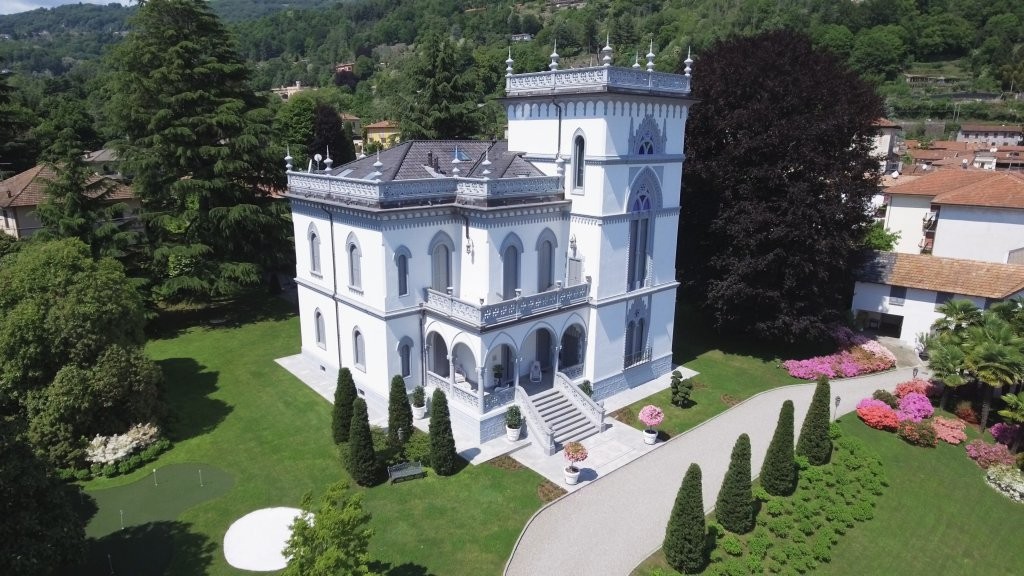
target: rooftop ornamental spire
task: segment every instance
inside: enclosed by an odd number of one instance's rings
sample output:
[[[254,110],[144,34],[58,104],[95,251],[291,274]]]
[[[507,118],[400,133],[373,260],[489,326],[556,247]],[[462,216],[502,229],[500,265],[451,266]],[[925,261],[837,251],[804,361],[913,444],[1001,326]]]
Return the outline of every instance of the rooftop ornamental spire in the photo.
[[[329,150],[329,146],[327,146],[326,149],[326,157],[324,161],[326,168],[326,170],[330,170],[332,166],[333,162],[332,158],[330,156]]]
[[[508,52],[508,59],[505,61],[506,65],[506,77],[510,77],[513,75],[514,69],[513,67],[514,61],[511,54],[511,47],[509,47]]]
[[[685,66],[684,71],[684,75],[688,78],[692,77],[691,76],[692,67],[691,66],[693,63],[690,52],[690,47],[688,47],[688,54],[687,58],[684,62]]]
[[[633,69],[639,69],[642,67],[639,63],[639,55],[638,50],[635,55],[635,58],[634,63],[632,66]]]
[[[550,55],[551,61],[548,68],[552,71],[558,70],[559,66],[559,56],[557,53],[557,39],[554,43],[554,48],[552,54]]]
[[[602,49],[603,59],[602,57],[603,66],[608,67],[612,64],[612,55],[613,51],[610,45],[610,35],[606,34],[606,45]]]
[[[646,56],[647,60],[646,68],[648,72],[653,72],[655,67],[654,61],[655,55],[653,52],[653,40],[652,38],[650,45],[649,51]]]
[[[284,159],[286,162],[286,170],[290,171],[293,167],[293,159],[290,154],[290,146],[286,145],[286,156]]]

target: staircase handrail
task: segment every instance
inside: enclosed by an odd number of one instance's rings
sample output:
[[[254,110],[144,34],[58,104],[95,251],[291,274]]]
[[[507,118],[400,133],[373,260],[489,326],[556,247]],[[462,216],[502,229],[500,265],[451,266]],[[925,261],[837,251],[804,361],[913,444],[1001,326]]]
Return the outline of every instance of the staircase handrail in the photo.
[[[584,393],[563,373],[559,370],[554,377],[555,384],[565,391],[567,397],[584,415],[598,426],[599,433],[604,431],[605,408]]]
[[[553,455],[556,450],[553,431],[540,416],[525,390],[518,383],[515,387],[516,395],[516,401],[523,406],[525,415],[530,433],[537,432],[537,441],[540,448],[545,451],[547,455]]]

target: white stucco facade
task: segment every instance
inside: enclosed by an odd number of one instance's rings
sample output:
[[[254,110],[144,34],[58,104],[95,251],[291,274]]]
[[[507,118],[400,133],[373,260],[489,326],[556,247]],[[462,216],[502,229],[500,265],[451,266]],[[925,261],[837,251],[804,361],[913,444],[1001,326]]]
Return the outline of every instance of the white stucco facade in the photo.
[[[988,262],[1007,263],[1010,253],[1016,250],[1024,251],[1024,210],[1004,208],[994,208],[978,206],[941,205],[936,229],[933,254],[937,256],[977,260]]]
[[[889,232],[899,232],[899,239],[893,251],[898,252],[919,254],[924,246],[925,232],[924,225],[925,219],[931,210],[931,196],[915,195],[906,195],[891,193],[886,214],[885,227]]]
[[[329,370],[348,367],[367,402],[385,408],[389,382],[395,374],[404,375],[408,391],[417,385],[446,391],[454,423],[484,442],[503,433],[503,409],[513,401],[513,384],[537,367],[547,374],[557,372],[576,383],[589,379],[598,400],[646,382],[670,370],[676,289],[675,256],[685,126],[689,105],[689,76],[605,67],[507,76],[508,142],[408,142],[378,156],[321,172],[288,171],[295,236],[303,355]]]
[[[935,310],[939,292],[914,288],[905,288],[905,296],[901,299],[891,297],[893,287],[888,285],[856,281],[852,307],[855,314],[860,316],[860,322],[871,328],[880,328],[883,320],[882,315],[891,316],[892,320],[898,322],[898,332],[893,333],[909,345],[914,346],[918,343],[920,335],[930,333],[931,325],[942,315]],[[986,298],[957,294],[953,298],[970,300],[980,308],[984,309],[986,305]]]

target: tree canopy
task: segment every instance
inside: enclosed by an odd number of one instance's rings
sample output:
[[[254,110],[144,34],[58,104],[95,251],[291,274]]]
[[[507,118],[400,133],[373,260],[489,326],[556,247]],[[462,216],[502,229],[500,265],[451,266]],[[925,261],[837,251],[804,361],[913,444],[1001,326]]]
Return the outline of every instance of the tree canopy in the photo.
[[[345,483],[338,483],[330,486],[315,508],[312,495],[307,493],[303,499],[302,508],[306,513],[297,517],[292,526],[292,532],[284,552],[289,559],[287,566],[283,572],[284,576],[303,576],[370,575],[368,548],[373,531],[369,526],[370,515],[363,510],[360,495],[351,493]]]
[[[883,114],[880,100],[873,90],[827,51],[814,48],[807,36],[784,30],[722,40],[700,56],[694,82],[694,96],[699,102],[693,107],[686,130],[687,150],[681,206],[679,266],[686,290],[717,329],[786,341],[825,335],[827,325],[843,317],[851,284],[851,264],[869,223],[867,204],[877,189],[877,161],[871,157],[872,122]]]

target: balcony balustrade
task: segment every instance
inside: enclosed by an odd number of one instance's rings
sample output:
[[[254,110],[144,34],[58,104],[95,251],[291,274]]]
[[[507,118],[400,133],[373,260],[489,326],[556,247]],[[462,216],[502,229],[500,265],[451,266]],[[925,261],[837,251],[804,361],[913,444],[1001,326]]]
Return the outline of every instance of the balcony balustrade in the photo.
[[[426,309],[481,328],[529,317],[583,303],[589,300],[590,283],[584,283],[564,288],[560,287],[555,289],[533,295],[516,297],[499,303],[478,305],[462,300],[451,295],[426,288]]]

